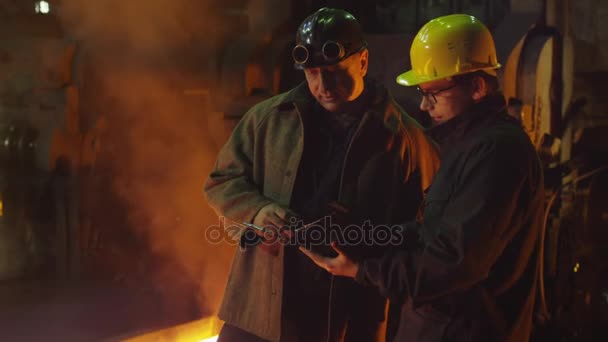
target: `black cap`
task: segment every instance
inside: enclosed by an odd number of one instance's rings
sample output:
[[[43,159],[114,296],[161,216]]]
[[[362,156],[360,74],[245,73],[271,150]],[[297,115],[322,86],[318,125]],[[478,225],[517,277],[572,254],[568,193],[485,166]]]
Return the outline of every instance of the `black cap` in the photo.
[[[296,46],[293,51],[293,56],[296,68],[301,69],[305,68],[335,64],[360,51],[367,47],[367,43],[364,39],[362,29],[360,25],[354,16],[348,12],[340,9],[328,8],[321,8],[303,21],[299,27],[296,36]]]

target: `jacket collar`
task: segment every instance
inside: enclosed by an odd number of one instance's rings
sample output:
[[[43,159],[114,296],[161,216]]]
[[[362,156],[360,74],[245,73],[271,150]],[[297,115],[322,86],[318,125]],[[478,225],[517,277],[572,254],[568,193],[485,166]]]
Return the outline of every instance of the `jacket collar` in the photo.
[[[433,127],[428,130],[428,134],[440,145],[445,145],[460,140],[469,133],[472,129],[489,120],[496,117],[499,113],[504,112],[506,104],[503,95],[499,93],[487,97],[478,103],[473,105],[470,110],[440,125]]]
[[[366,90],[371,92],[371,102],[364,114],[370,117],[379,120],[384,123],[385,128],[389,129],[390,131],[395,132],[399,129],[399,124],[402,120],[400,111],[396,106],[390,95],[385,87],[371,79],[366,79],[365,84]],[[308,89],[306,82],[303,82],[290,91],[286,93],[283,99],[277,104],[277,108],[281,111],[287,111],[297,108],[300,113],[304,114],[314,110],[314,105],[316,101]]]

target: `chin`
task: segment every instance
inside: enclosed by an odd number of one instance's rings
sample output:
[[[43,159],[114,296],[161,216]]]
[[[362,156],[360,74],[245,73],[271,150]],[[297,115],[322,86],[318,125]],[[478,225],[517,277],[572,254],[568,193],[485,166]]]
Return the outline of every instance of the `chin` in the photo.
[[[340,109],[340,105],[335,103],[326,103],[320,102],[321,106],[326,110],[330,112],[335,112],[339,110]]]
[[[438,120],[432,119],[432,126],[437,126],[442,124],[446,122],[446,120]]]

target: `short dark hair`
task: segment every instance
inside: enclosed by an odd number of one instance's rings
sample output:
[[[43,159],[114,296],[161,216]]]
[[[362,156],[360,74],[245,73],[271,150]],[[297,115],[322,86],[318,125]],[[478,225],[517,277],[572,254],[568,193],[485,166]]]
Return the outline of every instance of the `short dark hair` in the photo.
[[[474,72],[465,74],[457,75],[452,78],[457,83],[465,83],[472,84],[473,79],[477,77],[483,78],[487,85],[488,89],[488,96],[497,93],[500,89],[499,83],[497,77],[489,74],[482,70],[479,70]]]

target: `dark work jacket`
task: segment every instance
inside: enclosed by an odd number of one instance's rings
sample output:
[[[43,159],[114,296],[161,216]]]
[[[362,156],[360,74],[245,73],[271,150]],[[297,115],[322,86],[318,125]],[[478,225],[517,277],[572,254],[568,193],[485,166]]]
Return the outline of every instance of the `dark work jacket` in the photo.
[[[298,337],[298,341],[327,341],[328,327],[336,337],[341,334],[341,325],[336,320],[340,321],[352,311],[348,299],[357,298],[358,302],[356,308],[360,316],[360,320],[380,322],[384,315],[384,299],[375,291],[366,290],[354,282],[341,281],[332,283],[331,274],[315,265],[313,261],[294,246],[289,246],[284,249],[285,255],[283,309],[282,316],[284,324],[285,333]],[[340,177],[347,149],[357,128],[363,112],[339,115],[325,111],[319,104],[315,103],[312,110],[302,117],[306,141],[295,182],[290,207],[304,222],[310,222],[330,214],[328,203],[338,200]],[[373,94],[374,87],[368,85],[360,101],[362,110],[369,107],[368,103]],[[340,291],[343,300],[339,302],[330,297],[330,291]],[[370,325],[369,334],[373,335],[378,325]],[[319,224],[317,231],[325,231],[329,229]],[[422,192],[417,192],[420,203],[422,199]],[[328,315],[330,312],[334,314],[330,323]],[[364,299],[370,305],[361,305]]]
[[[393,249],[382,257],[362,261],[356,279],[360,282],[376,286],[386,296],[403,303],[399,327],[395,341],[527,341],[530,336],[539,261],[538,240],[543,214],[543,183],[541,166],[534,148],[522,128],[504,113],[504,100],[497,96],[488,98],[476,105],[468,112],[432,129],[431,134],[440,145],[440,167],[426,195],[423,220],[405,224],[406,231],[414,234],[419,240],[411,246]]]

